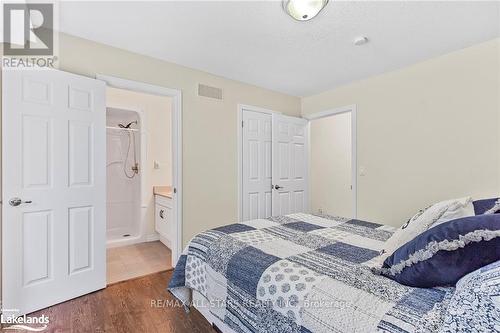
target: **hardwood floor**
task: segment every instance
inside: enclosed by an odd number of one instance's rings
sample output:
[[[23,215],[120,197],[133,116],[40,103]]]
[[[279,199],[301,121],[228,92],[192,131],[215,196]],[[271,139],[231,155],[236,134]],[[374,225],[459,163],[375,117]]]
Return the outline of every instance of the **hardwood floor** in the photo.
[[[152,306],[152,302],[160,299],[163,303],[174,300],[173,296],[166,290],[167,282],[171,279],[172,271],[152,274],[144,277],[113,284],[104,289],[34,313],[30,317],[44,314],[49,317],[50,323],[46,332],[156,332],[216,333],[211,326],[198,311],[193,308],[187,315],[182,306],[173,307],[168,305],[160,306]]]

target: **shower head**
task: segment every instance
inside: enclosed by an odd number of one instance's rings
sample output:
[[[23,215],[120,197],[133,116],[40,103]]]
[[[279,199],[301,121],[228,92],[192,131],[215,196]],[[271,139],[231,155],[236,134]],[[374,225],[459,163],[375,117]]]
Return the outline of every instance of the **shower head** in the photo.
[[[129,129],[130,128],[132,124],[136,124],[137,126],[138,122],[139,121],[133,121],[127,124],[128,125],[118,124],[118,127],[126,129]]]

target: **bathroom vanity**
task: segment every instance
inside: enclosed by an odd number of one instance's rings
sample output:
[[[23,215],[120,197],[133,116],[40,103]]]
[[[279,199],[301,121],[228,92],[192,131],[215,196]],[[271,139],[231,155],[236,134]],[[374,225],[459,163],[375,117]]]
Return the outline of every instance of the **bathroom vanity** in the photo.
[[[176,232],[175,227],[175,223],[173,219],[173,208],[172,191],[172,187],[168,186],[154,186],[155,206],[155,230],[159,233],[160,237],[160,241],[171,249],[174,241]]]

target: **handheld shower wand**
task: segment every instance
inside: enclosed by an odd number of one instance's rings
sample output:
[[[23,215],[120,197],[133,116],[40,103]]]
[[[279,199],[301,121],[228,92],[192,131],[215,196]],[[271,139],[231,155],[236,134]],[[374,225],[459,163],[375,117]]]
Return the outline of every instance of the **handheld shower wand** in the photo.
[[[125,176],[130,179],[132,178],[139,173],[139,166],[137,162],[136,152],[135,145],[135,135],[134,133],[130,131],[126,131],[128,136],[128,146],[126,155],[125,160],[123,164]],[[132,174],[133,175],[129,175],[127,171],[127,163],[129,155],[131,148],[133,149],[133,165],[131,166]],[[138,125],[138,121],[137,120],[129,123],[125,125],[119,123],[118,126],[119,127],[123,129],[130,129],[132,124]]]

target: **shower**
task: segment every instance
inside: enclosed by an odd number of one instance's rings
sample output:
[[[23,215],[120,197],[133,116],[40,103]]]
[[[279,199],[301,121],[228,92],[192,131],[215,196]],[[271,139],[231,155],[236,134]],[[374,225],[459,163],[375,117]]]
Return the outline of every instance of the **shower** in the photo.
[[[108,107],[106,114],[107,134],[107,234],[108,246],[121,246],[125,244],[132,243],[141,237],[143,232],[141,223],[142,209],[141,188],[143,180],[139,167],[143,162],[143,155],[145,151],[145,133],[142,127],[142,114],[138,111],[118,108]]]
[[[138,168],[137,158],[135,138],[135,132],[130,130],[133,124],[137,125],[139,121],[135,120],[130,122],[126,125],[118,123],[118,127],[124,129],[128,137],[128,145],[126,154],[125,158],[123,162],[123,171],[126,177],[130,179],[134,178],[139,172],[139,166]],[[133,173],[129,174],[127,164],[129,157],[130,152],[131,148],[133,151],[133,162],[130,168]]]

